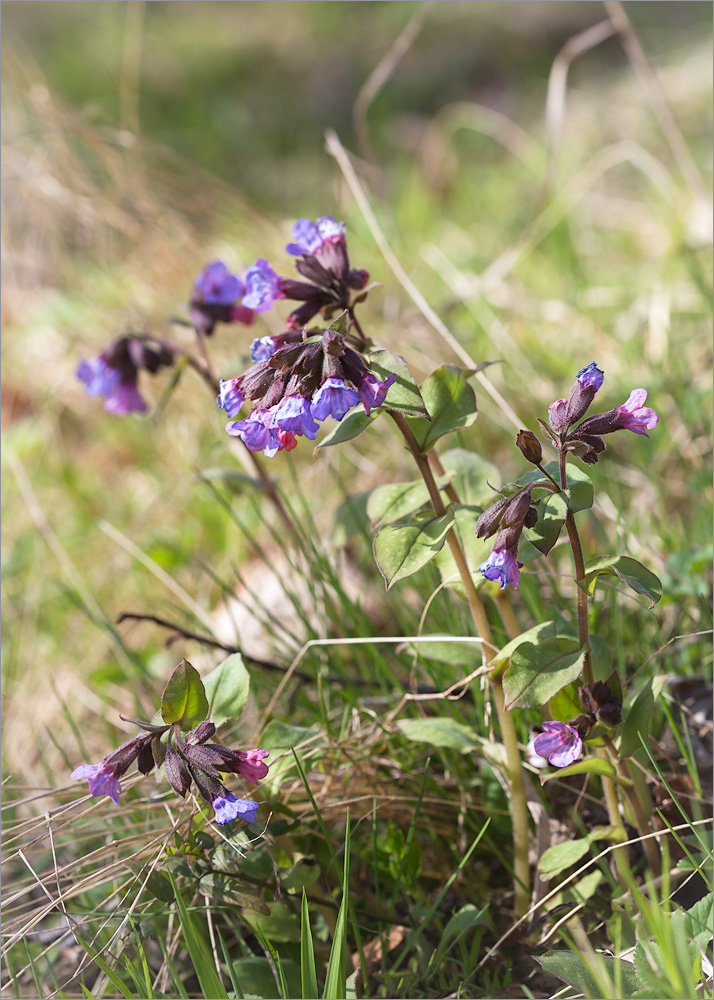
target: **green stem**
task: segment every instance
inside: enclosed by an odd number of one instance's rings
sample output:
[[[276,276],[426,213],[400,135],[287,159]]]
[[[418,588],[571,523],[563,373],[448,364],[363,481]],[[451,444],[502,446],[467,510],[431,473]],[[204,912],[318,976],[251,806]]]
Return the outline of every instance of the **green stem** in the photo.
[[[606,736],[604,740],[609,754],[621,777],[627,779],[630,784],[622,786],[628,798],[639,834],[643,837],[642,845],[649,866],[655,878],[660,875],[662,863],[659,847],[655,839],[647,835],[652,832],[650,824],[643,804],[639,796],[636,785],[632,781],[626,760],[620,758],[616,749],[611,740]]]
[[[506,710],[501,674],[491,676],[491,687],[506,753],[511,796],[511,811],[513,826],[514,856],[514,910],[517,918],[526,913],[530,904],[530,872],[528,860],[529,818],[525,789],[525,777],[512,713]],[[466,557],[453,525],[447,533],[446,539],[458,570],[477,631],[483,642],[485,660],[489,662],[497,651],[486,612],[473,581]],[[435,516],[444,516],[447,511],[430,465],[404,417],[398,412],[388,411],[398,427],[415,461],[429,492]]]
[[[582,546],[573,513],[568,509],[565,521],[574,561],[577,597],[577,614],[578,630],[580,645],[585,651],[583,671],[583,678],[586,683],[592,685],[594,681],[589,635],[588,595],[582,584],[585,579],[585,566]],[[566,454],[561,450],[560,457],[560,467],[561,487],[564,492],[567,488]]]

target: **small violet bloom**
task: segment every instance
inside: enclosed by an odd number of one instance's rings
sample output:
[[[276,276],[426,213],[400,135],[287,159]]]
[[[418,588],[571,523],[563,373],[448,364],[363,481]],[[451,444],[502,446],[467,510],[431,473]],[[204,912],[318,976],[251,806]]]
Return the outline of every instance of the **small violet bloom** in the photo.
[[[207,305],[224,306],[232,305],[244,293],[244,286],[240,278],[230,272],[225,264],[219,259],[208,264],[202,273],[194,281],[194,293],[196,299]]]
[[[659,415],[652,409],[643,405],[647,397],[647,391],[642,388],[632,390],[627,401],[621,406],[616,409],[616,420],[619,427],[649,437],[646,431],[655,427],[659,420]]]
[[[297,435],[304,435],[313,441],[316,437],[318,426],[313,417],[310,400],[300,394],[294,394],[284,398],[276,407],[274,419],[276,426]]]
[[[220,380],[220,390],[217,400],[218,407],[226,411],[231,418],[237,417],[245,401],[244,397],[237,386],[238,379]]]
[[[488,559],[478,567],[478,571],[491,581],[500,582],[500,590],[504,589],[510,584],[514,589],[518,588],[521,564],[517,560],[516,553],[509,548],[494,548]]]
[[[604,372],[600,370],[595,362],[591,363],[579,371],[577,375],[577,380],[583,388],[590,388],[597,392],[602,386],[604,379]]]
[[[119,798],[121,791],[121,786],[118,778],[114,776],[114,768],[107,766],[104,761],[98,764],[83,764],[79,766],[71,773],[71,777],[76,780],[88,779],[89,791],[92,796],[108,795],[116,805],[119,805]]]
[[[233,436],[240,437],[250,451],[262,451],[266,457],[273,457],[283,446],[278,437],[277,429],[273,423],[274,413],[272,409],[258,409],[252,411],[245,419],[238,421],[230,421],[226,426],[227,433]]]
[[[278,345],[272,336],[267,336],[253,340],[250,349],[250,357],[253,362],[266,361],[274,354],[278,347]]]
[[[342,378],[328,378],[320,387],[312,398],[311,407],[312,415],[316,420],[323,421],[329,416],[340,422],[349,410],[360,402],[360,397],[357,391],[347,386]]]
[[[546,759],[555,767],[564,767],[573,763],[581,756],[583,747],[582,740],[577,731],[566,723],[555,721],[547,721],[542,724],[544,732],[536,736],[533,742],[533,747],[537,755]]]
[[[248,269],[245,280],[246,292],[242,300],[243,305],[259,313],[267,312],[273,306],[275,302],[284,297],[280,278],[265,259],[257,259],[254,265]]]
[[[258,809],[258,803],[249,800],[238,798],[228,791],[224,794],[212,800],[212,805],[216,814],[216,822],[222,825],[228,823],[237,818],[241,818],[250,824],[256,821]]]
[[[125,416],[132,412],[145,412],[148,407],[138,390],[136,378],[137,373],[135,368],[126,372],[122,379],[122,372],[111,366],[101,355],[85,361],[81,361],[76,371],[77,377],[84,383],[89,396],[106,396],[104,410],[119,416]]]
[[[386,380],[380,381],[373,373],[366,373],[360,380],[357,386],[357,391],[368,416],[373,408],[374,409],[383,404],[389,388],[396,380],[396,374],[390,374]]]
[[[300,219],[293,225],[293,236],[296,242],[289,243],[285,248],[288,253],[295,256],[313,255],[321,249],[324,243],[339,240],[344,238],[346,226],[344,222],[336,222],[334,218],[327,216],[318,218],[316,225],[311,219]]]

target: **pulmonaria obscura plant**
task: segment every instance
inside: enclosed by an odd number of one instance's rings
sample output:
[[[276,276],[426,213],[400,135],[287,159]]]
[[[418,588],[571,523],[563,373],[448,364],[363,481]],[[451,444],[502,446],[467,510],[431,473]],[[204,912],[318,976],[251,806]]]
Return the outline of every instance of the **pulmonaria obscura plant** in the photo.
[[[246,447],[264,489],[293,541],[301,537],[258,453],[271,458],[296,447],[301,436],[315,441],[321,423],[330,417],[338,424],[317,443],[318,450],[355,438],[384,415],[414,462],[415,480],[380,484],[369,496],[366,509],[374,530],[373,557],[388,589],[433,562],[456,600],[466,601],[483,660],[462,684],[485,674],[503,746],[503,781],[508,784],[513,834],[513,908],[519,917],[530,907],[528,781],[519,746],[527,742],[519,710],[539,713],[542,720],[528,746],[528,756],[543,772],[543,783],[556,775],[582,774],[600,782],[615,840],[626,839],[623,816],[638,830],[652,872],[659,869],[659,851],[651,833],[649,797],[632,760],[647,738],[649,711],[657,693],[648,681],[636,687],[617,671],[609,641],[596,633],[589,601],[602,577],[623,583],[654,605],[663,594],[659,579],[629,554],[584,556],[576,517],[594,506],[594,486],[585,470],[603,459],[608,436],[625,429],[646,438],[659,422],[643,388],[633,389],[625,403],[592,415],[590,411],[604,384],[604,374],[593,361],[578,372],[568,397],[550,403],[547,420],[539,419],[543,440],[532,430],[520,429],[515,444],[532,469],[498,489],[493,503],[482,503],[494,490],[484,480],[482,459],[464,447],[442,450],[445,439],[474,425],[478,411],[471,379],[486,363],[468,370],[444,363],[418,384],[402,356],[374,346],[355,313],[371,289],[368,273],[350,266],[343,223],[325,216],[297,221],[287,248],[300,278],[283,277],[262,256],[240,277],[219,260],[209,263],[195,280],[188,308],[197,350],[146,334],[126,334],[77,371],[90,393],[106,397],[106,408],[118,415],[146,409],[137,389],[138,373],[171,365],[193,367],[229,418],[226,433]],[[216,730],[205,714],[190,719],[165,713],[162,726],[141,723],[142,734],[93,765],[83,764],[73,774],[89,780],[91,792],[119,799],[120,778],[134,761],[143,774],[162,764],[174,792],[184,797],[192,785],[214,808],[217,821],[255,818],[255,804],[226,790],[223,776],[237,773],[250,783],[265,775],[264,750],[232,751],[211,740]],[[529,563],[550,555],[563,534],[572,558],[572,619],[518,623],[532,607],[511,603]],[[244,370],[220,381],[213,374],[206,344],[220,326],[245,327],[285,300],[297,304],[284,321],[284,331],[256,336],[247,350],[251,362]],[[616,858],[624,887],[631,882],[627,853],[617,849]],[[493,636],[505,632],[510,640],[500,649]],[[558,563],[559,586],[567,586],[567,575]],[[532,573],[528,585],[551,586]],[[544,448],[552,448],[554,460],[545,460]]]
[[[208,712],[208,700],[199,673],[184,659],[175,669],[163,693],[161,712],[164,724],[156,724],[126,718],[144,732],[107,755],[97,764],[80,764],[70,776],[77,780],[87,780],[90,794],[98,797],[106,795],[118,806],[122,789],[120,780],[135,761],[140,773],[146,775],[163,765],[166,777],[174,792],[184,798],[194,784],[203,799],[213,807],[215,821],[222,825],[239,818],[251,824],[257,820],[258,802],[236,796],[224,787],[222,775],[235,774],[254,786],[268,774],[267,751],[262,749],[234,750],[209,740],[216,735],[216,724],[204,717]],[[219,679],[223,681],[223,691],[232,693],[235,685],[230,683],[230,674],[244,671],[242,665],[228,660],[213,675],[213,688]],[[238,708],[239,700],[233,700],[233,712]],[[182,731],[197,721],[183,737]]]

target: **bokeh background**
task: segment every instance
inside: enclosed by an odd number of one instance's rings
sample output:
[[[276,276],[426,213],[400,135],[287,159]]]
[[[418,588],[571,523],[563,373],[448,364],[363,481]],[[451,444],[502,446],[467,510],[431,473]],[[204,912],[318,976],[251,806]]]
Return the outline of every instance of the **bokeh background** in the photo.
[[[241,466],[205,388],[188,376],[168,395],[160,378],[143,387],[161,412],[146,419],[117,420],[86,396],[74,376],[76,364],[126,328],[168,332],[168,316],[184,313],[193,278],[207,261],[219,256],[239,270],[261,255],[279,262],[294,218],[331,214],[347,220],[352,261],[381,283],[362,311],[373,338],[405,355],[417,376],[456,357],[392,271],[324,138],[333,129],[346,150],[389,244],[405,272],[474,360],[504,360],[487,374],[508,405],[532,428],[551,400],[566,394],[576,370],[594,358],[607,372],[606,405],[617,405],[642,384],[662,419],[650,442],[628,436],[597,469],[601,525],[589,524],[587,545],[623,544],[662,576],[668,596],[653,627],[652,646],[678,632],[706,628],[711,516],[711,6],[694,2],[625,4],[644,62],[606,19],[623,8],[592,3],[114,2],[21,2],[2,4],[2,104],[3,532],[5,772],[34,785],[62,783],[77,754],[76,719],[85,720],[84,739],[104,746],[103,717],[130,706],[126,675],[138,657],[147,706],[175,658],[149,628],[112,625],[120,610],[218,614],[222,595],[215,579],[232,572],[249,582],[256,554],[195,473]],[[308,447],[275,461],[271,470],[288,490],[297,482],[328,540],[340,502],[388,478],[406,478],[406,458],[376,435],[313,457]],[[521,472],[509,421],[493,397],[480,393],[480,419],[462,442],[500,466],[505,479]],[[221,375],[238,374],[253,336],[281,328],[273,314],[251,332],[224,327],[214,341]],[[236,486],[228,496],[244,525],[270,552],[271,518]],[[706,670],[706,653],[679,645],[674,670]],[[392,599],[373,575],[368,585],[383,603]],[[386,69],[371,94],[364,87],[379,66]]]

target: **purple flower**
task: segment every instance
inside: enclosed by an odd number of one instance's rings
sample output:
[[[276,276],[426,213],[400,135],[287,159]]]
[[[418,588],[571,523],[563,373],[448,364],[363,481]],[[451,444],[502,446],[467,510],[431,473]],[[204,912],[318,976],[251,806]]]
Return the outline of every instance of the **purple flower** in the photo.
[[[248,269],[245,280],[246,292],[242,300],[243,305],[259,313],[267,312],[276,301],[284,297],[280,278],[265,259],[257,259],[254,265]]]
[[[357,386],[357,390],[367,415],[369,415],[372,409],[379,407],[384,401],[388,391],[391,386],[396,380],[396,374],[390,374],[386,380],[380,381],[374,374],[367,372],[360,380]]]
[[[518,588],[521,564],[517,560],[516,552],[509,548],[494,547],[488,559],[477,568],[487,579],[501,583],[500,589],[504,590],[508,584],[512,585],[514,589]]]
[[[560,433],[566,426],[566,414],[568,402],[566,399],[559,399],[550,404],[548,410],[549,422],[552,428],[556,433]]]
[[[237,818],[243,819],[249,823],[255,822],[257,817],[258,804],[250,800],[238,798],[228,791],[211,801],[216,814],[216,822],[222,825],[228,823]]]
[[[547,721],[542,724],[544,732],[536,736],[533,742],[533,747],[537,755],[546,759],[555,767],[564,767],[570,765],[581,756],[583,747],[582,740],[577,731],[568,724],[557,721]]]
[[[346,226],[344,222],[336,222],[332,216],[319,217],[316,225],[311,219],[300,219],[293,226],[293,236],[296,241],[288,244],[285,249],[290,254],[295,256],[314,255],[322,248],[325,243],[344,239]]]
[[[355,389],[349,388],[342,378],[328,378],[320,387],[312,398],[311,407],[313,417],[320,422],[330,416],[340,422],[349,410],[360,402],[360,395]]]
[[[647,391],[642,388],[632,390],[627,401],[621,406],[616,409],[616,421],[619,427],[649,437],[646,431],[655,427],[659,420],[659,415],[652,409],[643,405],[647,397]]]
[[[259,409],[251,411],[246,419],[238,421],[231,421],[227,423],[226,428],[227,433],[241,438],[250,451],[262,451],[266,457],[273,457],[285,445],[281,445],[274,422],[274,411],[270,409]]]
[[[98,764],[83,764],[77,767],[71,774],[72,778],[77,780],[88,779],[89,791],[92,796],[108,795],[116,805],[119,805],[119,798],[121,791],[121,786],[118,779],[114,774],[115,768],[104,761]]]
[[[110,366],[102,356],[97,356],[86,361],[82,360],[77,368],[76,375],[85,385],[87,393],[91,396],[110,396],[118,388],[121,378],[120,371]]]
[[[231,273],[222,261],[217,260],[208,264],[202,273],[195,279],[193,302],[200,301],[206,305],[221,306],[228,306],[233,304],[242,294],[244,290],[243,282],[235,275]]]
[[[238,379],[220,380],[220,390],[217,400],[217,405],[222,409],[228,413],[229,417],[233,418],[237,417],[245,401],[245,399],[238,386]]]
[[[577,373],[577,379],[583,388],[590,388],[597,392],[601,387],[604,380],[604,372],[600,370],[595,362],[592,362]]]
[[[273,336],[265,336],[264,337],[253,340],[250,349],[250,357],[253,362],[256,362],[269,360],[278,348],[278,344]]]
[[[106,396],[104,407],[105,410],[118,416],[124,416],[132,412],[144,412],[149,408],[137,388],[137,370],[132,364],[123,365],[121,369],[112,367],[102,355],[80,362],[76,372],[78,378],[85,383],[88,394],[92,396]]]
[[[318,426],[313,417],[311,409],[310,400],[301,394],[296,394],[285,397],[275,409],[275,426],[298,435],[304,435],[313,441],[316,437]]]

